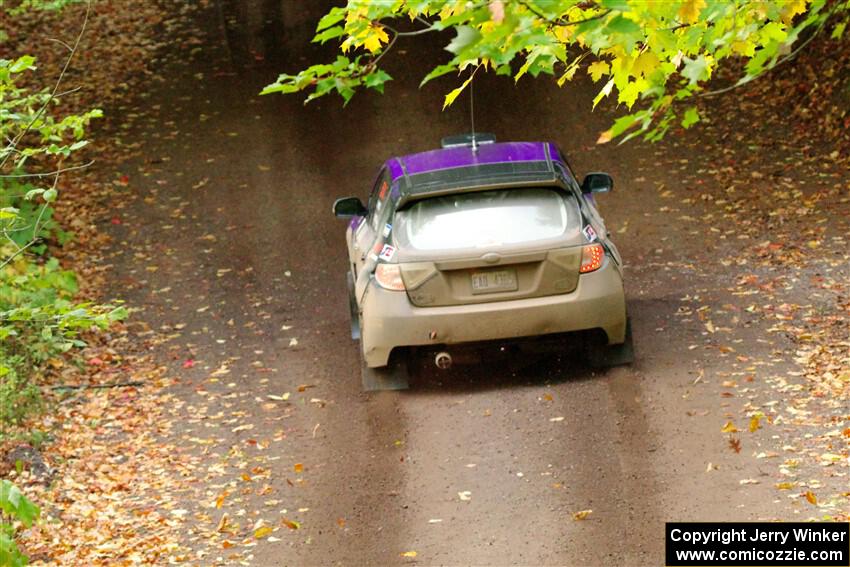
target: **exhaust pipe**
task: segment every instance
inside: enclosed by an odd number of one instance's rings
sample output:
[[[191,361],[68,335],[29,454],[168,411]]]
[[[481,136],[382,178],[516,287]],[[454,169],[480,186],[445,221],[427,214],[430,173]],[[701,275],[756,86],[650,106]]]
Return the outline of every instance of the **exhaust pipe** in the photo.
[[[453,361],[452,356],[447,352],[443,351],[438,353],[435,357],[434,361],[436,366],[441,370],[445,370],[449,369],[452,365]]]

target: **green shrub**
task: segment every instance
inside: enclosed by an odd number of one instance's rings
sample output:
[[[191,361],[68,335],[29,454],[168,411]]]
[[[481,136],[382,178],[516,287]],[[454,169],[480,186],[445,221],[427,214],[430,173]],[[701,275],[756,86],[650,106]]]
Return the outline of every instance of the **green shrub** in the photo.
[[[21,368],[22,357],[2,357],[9,366],[0,365],[0,424],[20,424],[27,416],[40,410],[42,406],[41,390],[29,378],[25,368]]]
[[[21,553],[16,544],[14,537],[19,527],[29,528],[38,518],[40,514],[40,508],[25,497],[21,491],[8,480],[2,479],[0,483],[0,565],[12,567],[26,566],[28,562],[27,558]]]
[[[47,251],[47,241],[52,240],[61,246],[71,239],[73,233],[65,232],[53,218],[54,209],[45,202],[39,202],[38,196],[43,201],[45,191],[29,183],[21,183],[15,178],[0,178],[0,207],[13,214],[0,215],[0,232],[6,236],[9,243],[20,248],[30,245],[28,251],[41,255]],[[53,195],[49,192],[48,198]]]

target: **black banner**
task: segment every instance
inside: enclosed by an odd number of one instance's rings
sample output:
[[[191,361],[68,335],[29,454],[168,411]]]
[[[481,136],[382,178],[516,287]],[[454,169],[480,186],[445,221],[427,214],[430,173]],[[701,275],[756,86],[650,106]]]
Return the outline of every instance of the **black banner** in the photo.
[[[666,566],[672,567],[728,566],[745,567],[799,566],[804,567],[850,567],[850,523],[825,523],[803,522],[784,523],[754,522],[728,523],[710,522],[666,523]]]

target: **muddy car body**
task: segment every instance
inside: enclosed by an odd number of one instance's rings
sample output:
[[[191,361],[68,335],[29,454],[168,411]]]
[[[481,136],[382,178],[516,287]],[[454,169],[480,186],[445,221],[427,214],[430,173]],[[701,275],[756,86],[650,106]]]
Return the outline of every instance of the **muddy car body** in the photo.
[[[333,205],[336,216],[351,218],[346,234],[350,264],[348,278],[353,337],[361,339],[364,388],[405,387],[405,359],[410,348],[437,348],[486,341],[515,339],[593,330],[605,346],[623,345],[627,340],[627,322],[620,256],[595,206],[593,194],[613,188],[608,174],[590,174],[579,185],[558,147],[548,142],[497,143],[479,135],[474,146],[469,136],[444,140],[442,149],[393,158],[384,163],[365,205],[356,197],[340,199]]]

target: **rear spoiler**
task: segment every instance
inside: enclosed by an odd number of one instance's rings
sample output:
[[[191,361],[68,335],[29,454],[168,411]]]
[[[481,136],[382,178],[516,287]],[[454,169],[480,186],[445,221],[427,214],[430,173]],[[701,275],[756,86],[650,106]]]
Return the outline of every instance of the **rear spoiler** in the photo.
[[[401,210],[413,202],[434,197],[464,193],[510,188],[533,187],[549,187],[566,189],[565,185],[557,176],[542,174],[538,176],[531,176],[521,179],[500,179],[496,177],[473,179],[468,180],[462,183],[446,184],[438,189],[421,192],[412,192],[402,193],[395,204],[396,211]]]
[[[490,133],[469,133],[467,134],[453,135],[442,138],[441,143],[441,148],[468,147],[472,147],[473,145],[492,144],[496,142],[496,138],[494,134]]]

